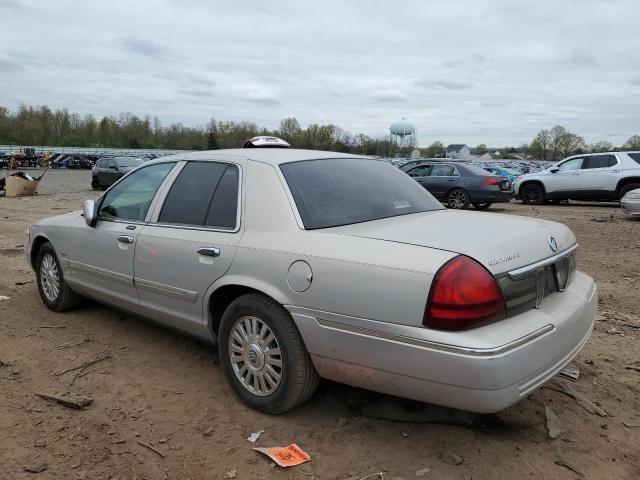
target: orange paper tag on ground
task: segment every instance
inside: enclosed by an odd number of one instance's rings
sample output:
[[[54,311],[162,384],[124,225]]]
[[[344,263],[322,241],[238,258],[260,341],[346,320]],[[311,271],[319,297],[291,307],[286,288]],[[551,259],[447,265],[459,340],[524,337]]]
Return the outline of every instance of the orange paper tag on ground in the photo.
[[[275,447],[273,448],[253,448],[256,450],[268,456],[281,467],[289,467],[299,465],[312,459],[308,454],[301,450],[301,448],[294,443],[286,447],[280,448]]]

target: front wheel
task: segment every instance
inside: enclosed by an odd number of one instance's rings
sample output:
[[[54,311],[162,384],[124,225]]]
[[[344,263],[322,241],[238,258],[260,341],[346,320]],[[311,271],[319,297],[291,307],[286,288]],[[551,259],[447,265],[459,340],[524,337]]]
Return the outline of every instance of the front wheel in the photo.
[[[236,394],[245,404],[259,411],[272,414],[284,413],[309,399],[315,391],[319,382],[319,378],[297,329],[290,316],[283,307],[271,299],[261,294],[251,293],[242,296],[233,301],[225,311],[222,318],[218,338],[220,359],[227,379]]]
[[[528,183],[521,187],[520,196],[522,200],[525,204],[536,205],[543,204],[545,200],[545,196],[543,188],[539,184],[533,183]]]
[[[73,292],[64,279],[64,275],[55,251],[50,243],[46,243],[41,246],[36,259],[36,270],[38,289],[42,300],[49,309],[56,312],[61,312],[72,309],[79,303],[80,297],[74,292]]]
[[[493,204],[489,202],[482,202],[480,203],[473,203],[474,208],[480,210],[487,210]]]
[[[470,202],[469,194],[468,196],[467,192],[461,189],[455,189],[448,193],[448,207],[455,209],[468,209]]]

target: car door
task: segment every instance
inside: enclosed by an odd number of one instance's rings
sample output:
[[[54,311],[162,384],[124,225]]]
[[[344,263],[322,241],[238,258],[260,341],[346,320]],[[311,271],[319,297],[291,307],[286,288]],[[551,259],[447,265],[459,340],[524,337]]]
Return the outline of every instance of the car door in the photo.
[[[427,181],[429,185],[429,190],[441,201],[446,201],[448,192],[452,189],[458,186],[461,177],[452,164],[437,164],[432,167]]]
[[[196,334],[202,331],[204,320],[203,299],[209,286],[227,272],[234,257],[241,235],[239,210],[241,194],[241,168],[238,164],[212,161],[190,161],[185,163],[172,185],[167,190],[164,201],[159,202],[155,213],[139,235],[135,261],[135,282],[145,314],[166,324]]]
[[[98,218],[95,226],[91,227],[85,224],[72,234],[65,236],[66,261],[71,269],[74,281],[90,294],[106,302],[131,308],[139,303],[138,295],[134,284],[134,254],[137,238],[143,226],[150,206],[161,184],[177,162],[168,162],[148,166],[139,170],[105,193],[97,202],[97,212]]]
[[[585,198],[616,198],[616,187],[622,175],[622,169],[618,158],[613,154],[599,154],[586,157],[582,165],[581,186],[582,193]]]
[[[117,175],[117,167],[114,159],[110,158],[107,162],[106,167],[103,173],[103,177],[101,181],[103,185],[109,186],[115,183]]]
[[[544,184],[547,194],[553,194],[565,198],[572,198],[579,197],[581,188],[582,165],[584,161],[584,157],[573,157],[565,161],[550,169],[548,174],[544,178]]]

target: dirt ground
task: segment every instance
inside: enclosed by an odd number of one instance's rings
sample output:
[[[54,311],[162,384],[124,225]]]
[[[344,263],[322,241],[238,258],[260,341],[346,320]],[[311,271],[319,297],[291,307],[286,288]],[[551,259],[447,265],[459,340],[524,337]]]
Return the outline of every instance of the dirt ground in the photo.
[[[10,297],[0,300],[0,479],[42,478],[87,479],[359,479],[375,472],[385,472],[384,478],[416,478],[419,469],[431,469],[421,478],[444,479],[578,479],[640,479],[640,330],[629,325],[640,325],[640,221],[625,218],[616,204],[569,204],[529,207],[515,202],[492,211],[516,215],[527,215],[563,222],[575,232],[579,242],[579,268],[595,278],[600,289],[600,314],[591,340],[573,364],[581,373],[573,388],[608,412],[606,417],[594,415],[559,390],[556,379],[511,409],[492,416],[471,416],[462,412],[449,412],[324,381],[310,403],[280,417],[257,414],[237,401],[224,379],[214,348],[91,302],[68,314],[53,314],[40,302],[34,277],[22,254],[26,226],[35,219],[79,209],[83,199],[92,196],[89,171],[49,171],[41,184],[40,195],[27,198],[0,198],[0,296]],[[284,446],[294,442],[313,457],[310,463],[284,470],[254,450],[245,437],[264,429],[257,446]],[[95,402],[84,410],[73,410],[37,397],[35,392],[72,392],[93,397]],[[545,425],[545,407],[551,407],[564,431],[556,440],[549,439]],[[63,371],[104,356],[110,357],[83,370]],[[390,420],[378,417],[401,417],[409,421]],[[441,423],[421,422],[435,416]]]

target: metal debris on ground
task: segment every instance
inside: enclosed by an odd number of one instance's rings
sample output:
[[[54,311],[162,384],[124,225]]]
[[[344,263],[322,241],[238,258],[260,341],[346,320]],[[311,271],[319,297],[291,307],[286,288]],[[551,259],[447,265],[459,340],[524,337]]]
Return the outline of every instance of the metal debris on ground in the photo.
[[[574,382],[578,380],[579,376],[579,369],[577,368],[570,367],[566,367],[558,373],[558,376],[572,381]]]
[[[260,437],[265,431],[264,430],[260,430],[260,431],[252,433],[251,433],[249,437],[247,437],[247,441],[251,442],[252,443],[256,443],[257,441]]]
[[[57,403],[66,407],[79,410],[83,409],[92,403],[93,403],[93,398],[76,394],[71,393],[67,393],[62,395],[45,393],[36,393],[34,394],[46,400]]]
[[[224,474],[224,478],[227,479],[235,479],[237,475],[237,470],[233,469]]]
[[[623,422],[623,425],[628,428],[640,428],[640,422]]]
[[[561,391],[571,397],[582,407],[590,413],[600,415],[598,416],[606,417],[607,413],[601,408],[597,406],[581,394],[575,391],[572,386],[565,381],[561,380],[557,382],[562,389]]]
[[[59,376],[75,371],[84,369],[90,366],[105,360],[113,358],[110,355],[107,355],[85,362],[79,366],[70,368],[54,374],[55,376]]]
[[[560,422],[558,417],[549,406],[545,406],[546,422],[546,426],[549,438],[553,439],[557,439],[565,431],[560,428]]]
[[[11,299],[10,298],[10,297],[2,295],[0,295],[0,301],[7,300]]]
[[[270,458],[277,464],[282,467],[289,467],[296,466],[311,460],[311,457],[306,453],[296,444],[293,443],[286,447],[254,448],[258,452],[262,453]]]
[[[384,472],[379,472],[371,474],[370,474],[360,478],[359,480],[384,480]]]
[[[584,474],[580,471],[573,465],[563,460],[555,460],[555,462],[554,463],[558,465],[566,468],[572,471],[576,474],[582,478],[584,478]]]
[[[425,468],[417,469],[415,473],[416,477],[421,477],[429,473],[431,470],[430,468],[424,467]]]

